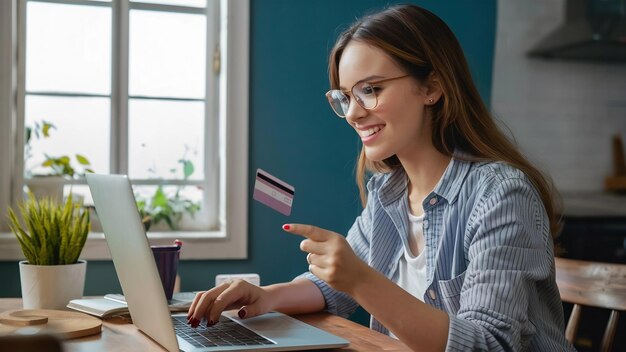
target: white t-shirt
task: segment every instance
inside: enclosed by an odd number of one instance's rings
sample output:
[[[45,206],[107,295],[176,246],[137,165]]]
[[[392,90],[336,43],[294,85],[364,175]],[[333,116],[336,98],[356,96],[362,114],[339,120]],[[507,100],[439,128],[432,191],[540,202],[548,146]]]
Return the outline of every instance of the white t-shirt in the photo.
[[[407,240],[407,245],[404,246],[404,254],[400,259],[396,274],[394,276],[396,279],[396,283],[406,291],[423,302],[427,286],[426,257],[423,248],[420,253],[413,253],[410,247],[424,248],[424,238],[423,225],[424,215],[416,216],[408,212],[409,226],[409,232]],[[395,338],[397,337],[390,332],[390,336]]]

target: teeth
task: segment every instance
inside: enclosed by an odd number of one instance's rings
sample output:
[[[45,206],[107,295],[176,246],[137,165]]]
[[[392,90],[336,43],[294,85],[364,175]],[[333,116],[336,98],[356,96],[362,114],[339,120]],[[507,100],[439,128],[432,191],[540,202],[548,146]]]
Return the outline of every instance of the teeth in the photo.
[[[362,137],[368,137],[380,131],[383,128],[380,126],[376,126],[366,130],[359,131],[359,135]]]

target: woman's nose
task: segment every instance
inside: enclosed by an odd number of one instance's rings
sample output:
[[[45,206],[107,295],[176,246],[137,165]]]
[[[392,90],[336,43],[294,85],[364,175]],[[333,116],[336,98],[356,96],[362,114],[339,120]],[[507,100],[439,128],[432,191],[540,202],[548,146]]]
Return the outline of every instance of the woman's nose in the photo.
[[[367,110],[362,107],[356,100],[357,99],[351,99],[349,103],[348,109],[345,117],[349,122],[353,122],[363,117],[367,114]]]

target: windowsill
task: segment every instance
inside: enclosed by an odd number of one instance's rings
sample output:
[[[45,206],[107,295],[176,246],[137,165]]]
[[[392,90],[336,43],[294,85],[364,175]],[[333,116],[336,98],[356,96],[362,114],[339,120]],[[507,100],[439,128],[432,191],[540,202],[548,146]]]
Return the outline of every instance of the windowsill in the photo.
[[[225,259],[245,259],[245,256],[239,256],[225,249],[225,245],[230,241],[223,231],[197,231],[191,232],[177,231],[175,232],[149,232],[148,237],[151,245],[161,245],[172,244],[175,239],[180,239],[183,243],[180,258],[182,260]],[[87,241],[80,257],[81,259],[92,260],[112,260],[103,233],[99,232],[91,232],[88,237]],[[15,236],[11,233],[0,233],[0,261],[12,261],[24,259],[20,246]]]

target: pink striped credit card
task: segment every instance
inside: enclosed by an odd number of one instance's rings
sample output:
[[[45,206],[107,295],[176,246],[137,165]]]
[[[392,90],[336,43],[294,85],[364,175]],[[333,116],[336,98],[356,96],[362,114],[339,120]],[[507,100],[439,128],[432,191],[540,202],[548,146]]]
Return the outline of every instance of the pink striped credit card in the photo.
[[[288,184],[260,169],[257,169],[254,189],[253,198],[261,203],[266,205],[283,214],[289,216],[291,212],[295,192],[295,188]]]

